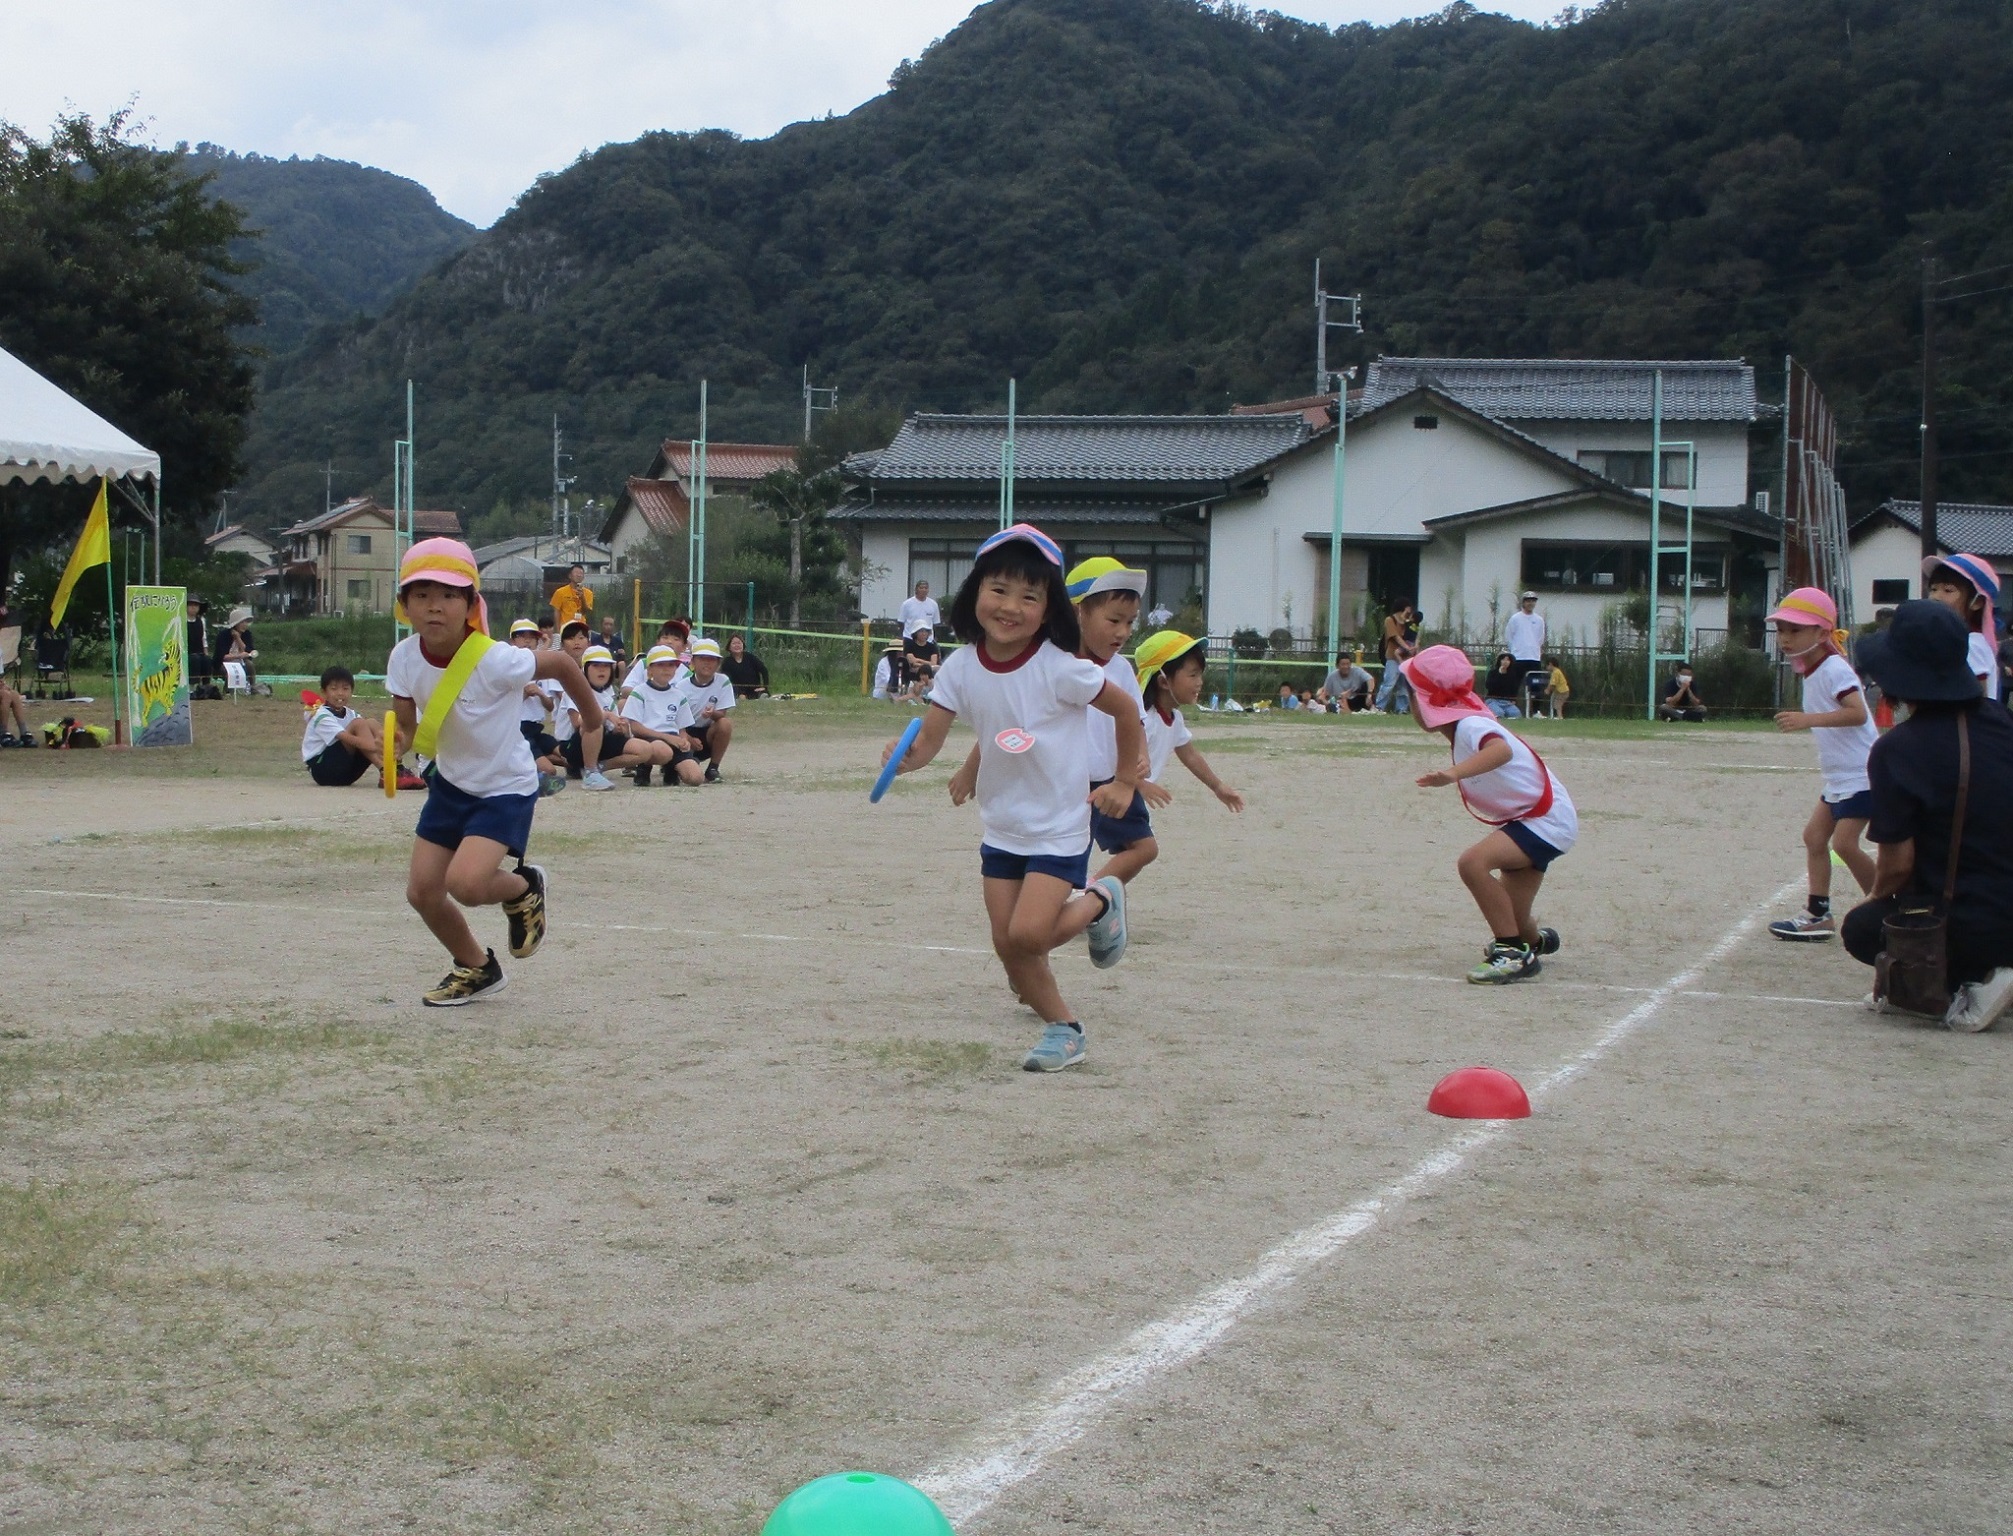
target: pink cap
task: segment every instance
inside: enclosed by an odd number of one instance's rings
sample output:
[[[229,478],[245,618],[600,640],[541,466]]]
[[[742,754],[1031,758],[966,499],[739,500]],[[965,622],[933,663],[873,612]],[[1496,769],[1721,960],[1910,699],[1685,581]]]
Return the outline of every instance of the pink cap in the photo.
[[[1765,622],[1821,627],[1828,632],[1837,627],[1837,608],[1832,598],[1820,588],[1806,586],[1794,589],[1781,598],[1776,608],[1765,616]]]
[[[1434,728],[1470,715],[1488,716],[1491,712],[1474,689],[1474,666],[1461,650],[1447,645],[1433,645],[1401,664],[1401,671],[1413,690],[1413,707],[1427,727]]]
[[[421,581],[431,581],[444,586],[468,588],[473,594],[468,623],[469,630],[486,634],[488,630],[488,617],[485,603],[480,594],[479,572],[471,549],[462,541],[441,537],[432,537],[415,543],[406,551],[400,563],[397,588],[401,596],[408,585]],[[401,622],[408,622],[401,599],[396,605],[396,615]]]

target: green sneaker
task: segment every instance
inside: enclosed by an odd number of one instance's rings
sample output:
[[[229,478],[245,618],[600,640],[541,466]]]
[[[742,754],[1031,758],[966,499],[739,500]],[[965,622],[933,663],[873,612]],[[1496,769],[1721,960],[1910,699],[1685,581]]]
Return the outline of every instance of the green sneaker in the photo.
[[[1524,945],[1499,942],[1491,943],[1484,963],[1467,974],[1469,983],[1485,985],[1509,983],[1534,977],[1541,972],[1542,965],[1536,950]]]
[[[1082,1028],[1064,1023],[1051,1023],[1046,1025],[1039,1041],[1023,1060],[1023,1070],[1033,1072],[1057,1072],[1081,1062],[1085,1057],[1086,1040]]]

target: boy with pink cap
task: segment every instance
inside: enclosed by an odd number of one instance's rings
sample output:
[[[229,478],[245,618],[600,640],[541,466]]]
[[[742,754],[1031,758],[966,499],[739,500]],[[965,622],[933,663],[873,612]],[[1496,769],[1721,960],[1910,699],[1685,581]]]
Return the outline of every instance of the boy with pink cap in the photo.
[[[1836,932],[1830,907],[1831,852],[1843,859],[1863,892],[1873,891],[1875,862],[1860,846],[1873,809],[1867,762],[1878,733],[1871,720],[1860,679],[1842,652],[1847,636],[1836,628],[1837,612],[1833,599],[1821,589],[1803,586],[1786,594],[1765,620],[1776,627],[1779,651],[1802,678],[1802,709],[1777,713],[1775,720],[1781,731],[1812,730],[1823,780],[1820,801],[1803,832],[1809,887],[1806,912],[1770,923],[1771,935],[1788,942],[1823,942]]]
[[[510,952],[521,959],[535,953],[546,931],[548,886],[545,870],[523,861],[539,791],[539,774],[518,725],[526,685],[547,677],[559,682],[578,712],[586,762],[598,762],[602,708],[575,661],[564,651],[514,647],[492,641],[473,553],[459,541],[433,537],[412,545],[400,563],[397,616],[414,630],[390,652],[385,683],[394,703],[399,754],[410,747],[431,760],[429,791],[418,821],[409,869],[407,899],[453,958],[454,969],[421,999],[427,1007],[458,1006],[500,993],[508,982],[494,953],[476,940],[460,907],[501,904],[508,919]],[[499,868],[506,856],[517,861],[512,869]]]
[[[1529,746],[1500,723],[1474,689],[1474,666],[1462,650],[1438,644],[1400,664],[1412,692],[1414,713],[1422,728],[1445,735],[1452,746],[1453,766],[1418,777],[1419,787],[1456,786],[1470,815],[1496,829],[1461,854],[1456,868],[1492,932],[1482,965],[1467,974],[1471,984],[1501,984],[1534,977],[1542,971],[1540,955],[1556,953],[1561,943],[1556,930],[1535,925],[1532,906],[1550,863],[1571,849],[1577,837],[1577,812],[1563,785]]]

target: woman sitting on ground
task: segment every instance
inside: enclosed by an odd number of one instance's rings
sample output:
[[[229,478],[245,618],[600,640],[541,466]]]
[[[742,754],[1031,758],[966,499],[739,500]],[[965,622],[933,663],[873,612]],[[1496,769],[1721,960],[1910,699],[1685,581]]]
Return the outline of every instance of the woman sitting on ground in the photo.
[[[760,698],[769,695],[769,673],[765,664],[747,648],[744,637],[733,634],[728,640],[722,670],[733,686],[737,699]]]

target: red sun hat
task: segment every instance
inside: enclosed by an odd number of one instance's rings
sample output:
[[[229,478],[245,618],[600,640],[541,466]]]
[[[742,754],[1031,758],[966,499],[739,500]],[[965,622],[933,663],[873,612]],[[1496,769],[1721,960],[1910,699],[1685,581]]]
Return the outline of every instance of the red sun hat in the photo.
[[[1400,665],[1402,674],[1413,690],[1413,707],[1428,728],[1436,728],[1469,715],[1490,717],[1489,709],[1474,689],[1474,665],[1462,650],[1443,644],[1429,647]]]

